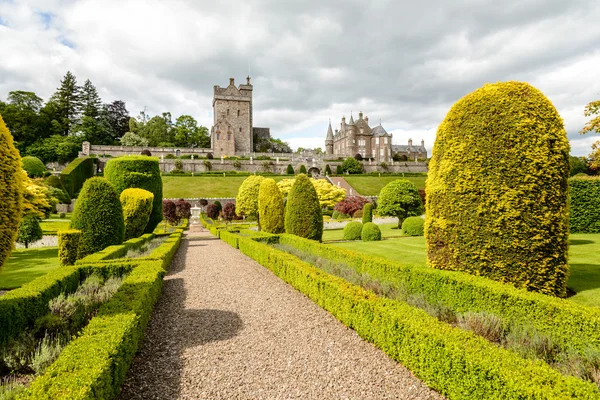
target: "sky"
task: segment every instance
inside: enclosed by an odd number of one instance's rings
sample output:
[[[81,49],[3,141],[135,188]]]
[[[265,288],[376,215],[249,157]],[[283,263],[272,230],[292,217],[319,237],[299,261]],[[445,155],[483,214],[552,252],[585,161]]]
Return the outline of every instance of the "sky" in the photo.
[[[588,155],[599,136],[578,134],[588,119],[583,114],[585,104],[600,98],[600,0],[472,0],[372,1],[284,0],[207,1],[189,0],[0,0],[0,99],[4,100],[11,90],[33,91],[45,100],[55,91],[67,70],[75,74],[80,84],[90,78],[105,102],[124,100],[132,117],[144,110],[152,116],[169,110],[174,117],[190,114],[204,126],[211,127],[213,85],[227,86],[232,76],[239,85],[250,74],[254,88],[254,126],[271,127],[271,135],[290,143],[291,147],[323,147],[329,120],[338,125],[342,116],[356,116],[362,110],[374,127],[380,120],[397,145],[424,140],[430,155],[437,127],[455,101],[486,83],[513,80],[530,82],[550,99],[563,117],[574,155]]]

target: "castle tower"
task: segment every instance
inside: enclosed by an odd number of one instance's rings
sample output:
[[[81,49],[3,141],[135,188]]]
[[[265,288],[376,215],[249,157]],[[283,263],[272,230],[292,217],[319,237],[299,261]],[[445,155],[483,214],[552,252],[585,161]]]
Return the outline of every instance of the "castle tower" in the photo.
[[[326,150],[326,154],[331,155],[333,154],[333,146],[334,140],[332,128],[331,123],[329,120],[329,124],[326,138],[325,143]]]
[[[247,77],[246,84],[235,86],[234,78],[230,78],[229,86],[222,88],[218,85],[214,85],[213,107],[214,123],[211,134],[211,139],[213,150],[215,156],[228,155],[233,156],[237,152],[244,152],[248,153],[253,151],[253,133],[252,124],[253,120],[252,111],[252,95],[253,87],[250,81],[250,77]],[[229,144],[222,141],[228,137],[232,138]],[[221,131],[218,138],[217,137],[217,130]]]

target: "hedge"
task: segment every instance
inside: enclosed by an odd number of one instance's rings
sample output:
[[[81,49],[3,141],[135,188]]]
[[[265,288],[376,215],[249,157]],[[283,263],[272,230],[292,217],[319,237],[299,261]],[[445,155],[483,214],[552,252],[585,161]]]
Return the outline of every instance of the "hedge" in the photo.
[[[373,213],[373,205],[370,203],[366,203],[363,208],[363,212],[362,219],[363,224],[370,222],[374,222],[372,221]]]
[[[570,199],[570,229],[571,233],[600,233],[600,177],[574,177],[569,179]]]
[[[108,260],[114,260],[125,256],[129,250],[135,250],[140,248],[145,244],[155,238],[155,234],[151,233],[149,234],[145,234],[139,237],[131,239],[121,244],[110,246],[98,252],[89,255],[77,261],[77,264],[90,264]]]
[[[402,231],[405,235],[412,236],[424,236],[424,226],[425,220],[421,217],[410,217],[405,219],[402,225]]]
[[[567,248],[568,244],[568,205],[569,143],[562,119],[553,105],[540,91],[524,82],[505,82],[486,85],[460,99],[450,110],[438,129],[427,176],[425,234],[427,245],[428,264],[433,268],[463,271],[543,293],[565,297],[568,274]]]
[[[381,231],[378,225],[372,222],[368,222],[363,225],[360,238],[364,241],[380,241],[382,236]]]
[[[27,175],[31,178],[39,178],[44,176],[44,172],[46,171],[46,167],[42,161],[38,158],[33,156],[26,156],[21,159],[23,169],[26,171]]]
[[[323,218],[317,193],[313,185],[305,174],[299,174],[296,179],[288,195],[285,210],[285,232],[318,241],[322,241],[323,225]]]
[[[239,237],[238,241],[240,250],[272,271],[276,275],[310,298],[368,341],[372,342],[395,360],[403,364],[428,385],[450,399],[475,399],[488,398],[521,399],[528,398],[565,399],[600,398],[600,393],[595,385],[572,377],[565,377],[542,362],[527,360],[468,331],[452,327],[430,316],[424,311],[400,302],[378,297],[373,294],[340,278],[332,276],[293,256],[251,239]]]
[[[258,211],[260,224],[263,231],[276,234],[284,232],[284,207],[282,194],[274,179],[266,178],[261,181],[258,194]]]
[[[67,165],[60,175],[60,179],[68,194],[73,198],[81,189],[86,180],[94,176],[96,159],[93,157],[86,157],[82,158],[77,158]]]
[[[59,254],[58,252],[60,264],[62,266],[67,266],[74,265],[77,261],[81,231],[74,229],[57,231]]]
[[[354,221],[353,222],[349,222],[343,229],[343,240],[358,240],[361,238],[361,234],[363,226],[364,225],[360,222]]]
[[[120,196],[120,200],[123,210],[125,229],[124,240],[127,240],[141,236],[144,232],[145,228],[148,223],[152,210],[154,194],[146,190],[137,188],[124,189]]]

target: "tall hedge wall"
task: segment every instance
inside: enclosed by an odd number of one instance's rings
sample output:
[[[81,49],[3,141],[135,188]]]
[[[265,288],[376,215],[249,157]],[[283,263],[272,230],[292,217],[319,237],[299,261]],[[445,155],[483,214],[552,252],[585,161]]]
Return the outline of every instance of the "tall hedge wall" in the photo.
[[[68,194],[73,198],[81,189],[86,180],[94,176],[95,164],[95,157],[86,157],[84,158],[78,158],[69,163],[65,169],[60,173],[60,178]]]
[[[162,220],[162,203],[163,199],[162,188],[162,182],[159,165],[158,158],[145,156],[126,156],[109,160],[106,165],[104,175],[114,186],[119,194],[124,190],[128,188],[137,188],[144,189],[154,194],[153,206],[149,221],[144,231],[146,233],[151,233]]]
[[[24,174],[21,168],[21,161],[19,153],[14,145],[12,136],[0,115],[0,268],[11,253],[21,219],[23,208]]]
[[[425,231],[429,264],[435,268],[464,271],[542,293],[565,296],[568,273],[567,254],[568,227],[567,182],[569,171],[569,146],[562,120],[552,103],[538,90],[526,83],[518,82],[507,82],[486,85],[460,99],[451,109],[438,129],[426,185],[427,198]]]
[[[285,210],[285,232],[309,239],[320,241],[322,240],[323,226],[323,218],[319,201],[316,191],[306,174],[299,174],[296,179],[288,195]]]
[[[570,197],[570,231],[573,233],[600,233],[600,177],[574,177],[569,179]]]

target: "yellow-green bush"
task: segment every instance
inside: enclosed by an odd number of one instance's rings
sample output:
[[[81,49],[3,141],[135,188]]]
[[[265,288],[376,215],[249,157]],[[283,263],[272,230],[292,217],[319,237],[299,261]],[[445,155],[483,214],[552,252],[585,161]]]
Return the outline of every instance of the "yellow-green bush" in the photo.
[[[539,91],[526,83],[508,82],[487,85],[465,96],[452,107],[438,129],[426,185],[427,198],[425,232],[427,244],[428,263],[434,268],[464,271],[503,282],[509,282],[520,288],[561,296],[565,295],[568,274],[567,253],[568,228],[567,203],[567,180],[569,173],[569,144],[561,117],[550,101]]]
[[[242,182],[238,191],[236,198],[236,211],[238,215],[253,216],[258,216],[258,199],[260,186],[264,177],[257,175],[251,175]]]
[[[346,240],[357,240],[361,239],[361,233],[363,228],[363,224],[361,222],[353,221],[345,225],[343,229],[343,239]]]
[[[259,219],[262,230],[268,233],[278,234],[284,232],[284,214],[283,197],[274,179],[268,178],[267,179],[263,179],[260,185],[258,196],[258,205]]]
[[[285,210],[285,220],[284,224],[286,233],[292,234],[321,242],[323,230],[323,218],[319,201],[316,190],[308,178],[305,174],[299,174],[296,179],[289,193]]]
[[[570,203],[570,231],[573,233],[600,233],[600,177],[577,176],[569,179]]]
[[[409,217],[403,221],[402,226],[402,230],[403,234],[410,236],[424,236],[424,224],[425,222],[423,218],[419,217]]]
[[[24,189],[23,182],[25,177],[21,167],[21,162],[19,153],[14,145],[12,136],[0,115],[0,268],[11,253],[21,219],[23,208],[23,193]]]
[[[150,192],[146,190],[137,188],[124,189],[120,196],[120,201],[122,206],[125,226],[124,240],[127,240],[141,236],[144,232],[145,228],[148,223],[152,210],[154,195]]]
[[[382,236],[381,231],[378,225],[372,222],[368,222],[362,227],[361,236],[362,241],[380,241]]]
[[[57,232],[59,251],[59,258],[61,266],[67,266],[74,265],[77,260],[78,254],[79,243],[81,235],[81,230],[71,229],[69,230],[63,230]]]

